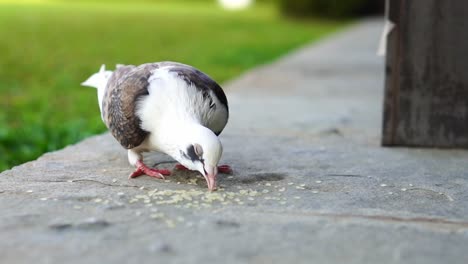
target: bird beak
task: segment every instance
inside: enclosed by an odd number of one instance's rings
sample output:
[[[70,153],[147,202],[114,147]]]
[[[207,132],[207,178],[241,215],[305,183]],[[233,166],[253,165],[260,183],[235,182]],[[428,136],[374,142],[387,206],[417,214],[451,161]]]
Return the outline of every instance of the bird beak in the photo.
[[[217,168],[209,165],[205,165],[204,168],[205,173],[203,175],[207,183],[208,187],[209,190],[212,191],[216,189],[216,184]]]

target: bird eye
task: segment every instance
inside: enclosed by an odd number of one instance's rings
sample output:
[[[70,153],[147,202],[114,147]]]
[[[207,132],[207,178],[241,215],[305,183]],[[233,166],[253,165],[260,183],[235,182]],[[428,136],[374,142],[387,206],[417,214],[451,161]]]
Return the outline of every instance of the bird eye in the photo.
[[[187,148],[187,149],[186,153],[183,153],[184,156],[193,161],[202,159],[203,151],[202,147],[198,144],[193,144],[195,145],[189,145]]]
[[[201,145],[197,144],[194,144],[194,146],[195,154],[200,157],[202,157],[203,153],[203,147],[202,149]]]

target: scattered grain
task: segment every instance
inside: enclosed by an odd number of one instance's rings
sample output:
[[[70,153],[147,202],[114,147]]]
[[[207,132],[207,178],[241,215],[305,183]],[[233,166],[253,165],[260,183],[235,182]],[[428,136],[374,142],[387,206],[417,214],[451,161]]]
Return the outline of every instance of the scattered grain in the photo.
[[[165,214],[163,213],[152,213],[154,214],[150,214],[150,218],[155,219],[159,219],[164,218]]]
[[[176,225],[174,221],[169,219],[165,219],[167,220],[165,221],[167,226],[170,228],[175,228],[176,226]]]

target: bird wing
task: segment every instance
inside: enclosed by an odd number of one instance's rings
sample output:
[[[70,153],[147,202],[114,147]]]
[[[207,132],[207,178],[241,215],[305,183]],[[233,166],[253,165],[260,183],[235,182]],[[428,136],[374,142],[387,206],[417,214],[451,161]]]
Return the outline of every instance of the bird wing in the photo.
[[[209,108],[204,111],[206,113],[202,115],[201,120],[202,124],[213,131],[216,135],[220,134],[226,125],[229,117],[228,102],[225,94],[222,88],[213,80],[209,76],[195,68],[185,64],[165,62],[164,66],[169,66],[169,72],[176,73],[178,77],[185,81],[189,87],[192,85],[203,95],[203,100],[207,101]]]
[[[102,104],[102,113],[104,122],[109,129],[111,133],[119,142],[125,148],[130,149],[138,146],[144,141],[148,134],[148,132],[141,129],[139,117],[135,113],[139,98],[148,94],[148,78],[151,73],[146,67],[124,66],[119,66],[114,72],[108,82],[105,92]]]

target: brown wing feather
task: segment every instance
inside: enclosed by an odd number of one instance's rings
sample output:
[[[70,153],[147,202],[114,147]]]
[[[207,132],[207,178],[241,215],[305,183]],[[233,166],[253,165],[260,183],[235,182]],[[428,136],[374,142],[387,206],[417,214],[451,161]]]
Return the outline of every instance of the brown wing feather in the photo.
[[[103,101],[103,118],[112,135],[116,138],[123,147],[129,149],[139,146],[147,136],[148,132],[143,130],[140,126],[141,120],[135,114],[137,102],[140,97],[149,94],[147,89],[150,72],[146,67],[121,66],[114,72],[109,81],[106,89]]]

